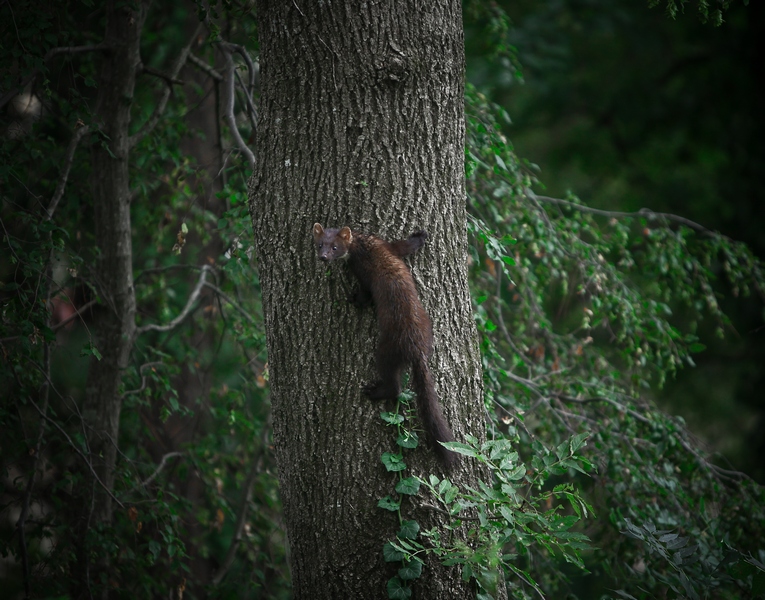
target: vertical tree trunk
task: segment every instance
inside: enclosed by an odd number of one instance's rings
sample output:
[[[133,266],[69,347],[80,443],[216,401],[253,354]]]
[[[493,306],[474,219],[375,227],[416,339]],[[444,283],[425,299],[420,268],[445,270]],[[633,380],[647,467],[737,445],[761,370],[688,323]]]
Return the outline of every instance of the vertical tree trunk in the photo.
[[[396,450],[395,437],[380,421],[381,407],[360,394],[361,384],[374,378],[373,359],[377,333],[372,310],[359,311],[346,303],[347,288],[353,283],[342,267],[333,267],[329,276],[316,257],[311,238],[312,224],[346,225],[390,239],[403,237],[423,227],[431,234],[428,244],[411,262],[421,297],[434,323],[435,352],[430,364],[447,417],[458,440],[468,433],[481,437],[483,416],[480,361],[467,286],[464,177],[463,42],[460,1],[361,3],[351,0],[331,2],[258,1],[262,95],[257,145],[258,161],[249,192],[267,329],[275,441],[296,598],[382,598],[394,568],[383,561],[382,546],[399,528],[394,514],[377,508],[378,499],[392,493],[398,479],[381,465],[381,452]],[[467,598],[473,593],[456,569],[430,564],[414,589],[417,598]],[[429,446],[423,444],[405,460],[420,477],[440,469]],[[425,527],[435,525],[442,517],[426,511],[416,499],[403,505],[404,518],[417,518]],[[469,478],[473,465],[464,460],[455,479]]]
[[[131,107],[137,67],[140,63],[139,44],[148,4],[110,1],[106,9],[105,49],[99,73],[99,92],[95,115],[95,123],[100,139],[92,145],[92,182],[96,244],[98,249],[95,278],[103,307],[95,325],[95,345],[101,358],[92,357],[89,365],[84,412],[88,428],[92,474],[92,497],[86,498],[83,508],[86,517],[82,520],[83,538],[89,526],[107,525],[111,520],[113,507],[110,493],[114,487],[120,413],[122,402],[120,384],[134,342],[136,327],[136,303],[133,284],[128,142]],[[89,571],[87,549],[80,547],[80,585],[88,588],[95,578]],[[102,565],[106,557],[99,555]]]

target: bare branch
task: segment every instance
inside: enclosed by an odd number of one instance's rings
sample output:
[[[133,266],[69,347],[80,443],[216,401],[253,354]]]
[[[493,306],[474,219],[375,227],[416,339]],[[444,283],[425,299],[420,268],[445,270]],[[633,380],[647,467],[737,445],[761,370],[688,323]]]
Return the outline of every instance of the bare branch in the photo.
[[[29,401],[38,412],[44,420],[54,426],[74,450],[82,459],[89,470],[94,479],[111,498],[114,502],[122,508],[125,506],[121,503],[101,480],[93,467],[91,463],[66,432],[57,422],[44,413],[38,405],[29,397]]]
[[[17,521],[15,525],[19,535],[20,556],[22,564],[25,594],[27,598],[31,597],[30,574],[26,537],[26,524],[37,471],[40,461],[43,439],[45,431],[45,421],[43,417],[47,415],[51,388],[51,344],[45,343],[43,349],[43,366],[38,367],[45,376],[40,392],[42,400],[41,416],[38,426],[37,437],[32,455],[33,459],[26,487],[23,498],[21,510]],[[50,285],[48,286],[46,304],[50,304],[51,296]],[[51,260],[49,260],[46,269],[49,276],[52,270]],[[50,323],[50,315],[47,322]]]
[[[266,450],[268,439],[268,435],[271,429],[269,422],[261,431],[260,446],[257,453],[253,458],[253,463],[244,486],[245,493],[239,508],[237,520],[235,527],[235,534],[219,569],[213,578],[212,584],[216,586],[220,584],[233,563],[242,537],[242,533],[247,519],[248,507],[252,497],[253,486],[257,477],[262,470],[262,465]]]
[[[575,210],[612,218],[622,218],[645,217],[651,219],[657,219],[661,218],[676,222],[686,226],[700,233],[711,236],[719,236],[728,239],[727,236],[720,234],[682,216],[661,212],[655,212],[647,208],[643,208],[636,212],[610,211],[594,208],[579,204],[566,200],[537,195],[531,190],[527,188],[525,191],[527,197],[531,199],[547,203],[567,206]]]
[[[224,300],[228,303],[248,320],[252,324],[256,323],[254,318],[240,305],[216,286],[208,282],[205,282],[204,285],[208,288],[215,292],[220,298]]]
[[[98,300],[91,300],[79,308],[75,308],[75,312],[70,316],[54,325],[51,326],[51,330],[55,331],[65,326],[77,318],[81,318],[82,314],[90,308],[97,304],[98,304]]]
[[[255,156],[251,149],[247,146],[242,138],[237,126],[234,114],[235,102],[235,64],[230,50],[226,49],[225,45],[221,45],[225,59],[226,67],[223,89],[223,116],[239,149],[247,157],[252,173],[255,169]]]
[[[154,472],[146,479],[140,483],[140,486],[145,487],[147,486],[157,477],[167,464],[168,460],[175,457],[184,456],[184,452],[175,451],[167,453],[163,456],[159,464],[156,468]]]
[[[235,74],[240,87],[242,88],[246,101],[248,110],[247,111],[248,117],[253,131],[257,128],[257,112],[254,106],[251,95],[241,78],[238,71],[234,70]]]
[[[147,380],[145,375],[143,375],[144,370],[150,368],[163,365],[162,361],[156,361],[143,364],[139,368],[139,373],[141,376],[141,386],[135,389],[126,391],[122,394],[122,398],[133,394],[137,394],[143,391],[146,387],[146,382]]]
[[[149,134],[159,122],[163,115],[172,92],[172,86],[168,85],[163,92],[152,114],[136,133],[130,136],[128,144],[131,149]],[[181,51],[172,68],[167,76],[170,80],[176,80],[180,71],[185,64],[191,51],[192,46],[196,40],[202,28],[201,22],[195,30],[186,46]]]
[[[147,65],[141,64],[139,70],[144,73],[151,75],[164,80],[168,85],[184,85],[184,81],[176,78],[159,70],[154,68]]]
[[[200,271],[205,267],[191,264],[174,264],[169,266],[149,268],[145,269],[138,275],[134,279],[134,283],[136,283],[145,276],[155,274],[162,273],[174,270],[191,270]]]
[[[67,148],[65,155],[62,169],[57,186],[46,213],[45,220],[51,220],[64,193],[73,161],[75,152],[78,145],[83,136],[87,134],[90,130],[89,126],[78,124]]]
[[[225,46],[228,51],[235,52],[240,55],[247,65],[249,74],[249,83],[246,89],[250,95],[254,92],[257,70],[255,64],[246,49],[242,45],[226,42],[221,44],[221,46]]]
[[[189,297],[185,306],[181,313],[169,323],[165,325],[150,324],[137,328],[136,336],[150,331],[155,331],[164,332],[172,330],[183,322],[189,314],[200,295],[201,291],[205,284],[208,273],[212,272],[213,268],[208,265],[202,266],[200,276],[194,289]]]
[[[198,68],[207,74],[216,81],[220,82],[224,80],[224,76],[203,60],[192,53],[190,53],[188,58],[191,63]]]

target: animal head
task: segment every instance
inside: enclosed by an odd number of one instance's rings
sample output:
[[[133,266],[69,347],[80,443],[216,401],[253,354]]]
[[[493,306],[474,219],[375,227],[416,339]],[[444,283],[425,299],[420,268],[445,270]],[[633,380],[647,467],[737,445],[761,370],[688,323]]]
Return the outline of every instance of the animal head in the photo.
[[[315,223],[313,229],[313,236],[318,258],[324,262],[329,262],[334,260],[347,258],[349,249],[353,239],[352,231],[346,226],[340,229],[330,228],[325,230],[320,223]]]

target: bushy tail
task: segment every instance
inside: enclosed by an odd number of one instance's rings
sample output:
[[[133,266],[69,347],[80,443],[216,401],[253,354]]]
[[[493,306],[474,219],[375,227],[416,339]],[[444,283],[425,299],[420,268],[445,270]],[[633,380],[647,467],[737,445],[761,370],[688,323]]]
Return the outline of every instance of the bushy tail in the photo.
[[[417,398],[419,416],[423,424],[424,429],[429,437],[430,444],[439,459],[446,469],[450,470],[458,464],[458,454],[451,452],[437,442],[449,442],[454,441],[454,436],[446,421],[434,387],[426,357],[422,354],[419,359],[415,360],[412,365],[412,386]]]

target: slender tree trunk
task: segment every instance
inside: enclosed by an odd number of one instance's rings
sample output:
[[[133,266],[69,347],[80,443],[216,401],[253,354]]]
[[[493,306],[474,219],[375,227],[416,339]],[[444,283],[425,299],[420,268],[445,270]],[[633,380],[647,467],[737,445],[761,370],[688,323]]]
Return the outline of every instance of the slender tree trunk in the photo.
[[[105,50],[99,73],[99,93],[95,113],[95,122],[100,138],[92,147],[92,182],[96,244],[98,249],[95,278],[103,308],[96,321],[94,345],[101,357],[90,359],[84,408],[92,470],[85,475],[90,478],[93,491],[82,506],[80,564],[80,593],[90,595],[90,586],[97,579],[88,566],[90,558],[84,538],[89,528],[110,524],[113,508],[111,492],[114,488],[115,471],[121,406],[122,402],[120,385],[134,341],[136,328],[136,303],[133,284],[128,143],[130,116],[137,67],[140,63],[139,42],[148,6],[146,2],[124,3],[113,0],[106,5]],[[97,554],[102,568],[107,558],[102,554]]]
[[[377,333],[372,310],[359,311],[345,302],[351,279],[340,265],[328,271],[316,258],[310,231],[315,221],[331,226],[346,225],[393,240],[423,228],[431,234],[428,244],[411,262],[421,297],[434,323],[435,353],[430,363],[444,411],[458,440],[468,433],[482,437],[483,416],[480,362],[467,285],[464,176],[463,41],[460,1],[378,3],[341,0],[330,3],[283,0],[258,2],[262,95],[257,143],[258,163],[251,183],[250,198],[267,330],[275,441],[296,599],[385,598],[385,583],[397,570],[383,561],[382,546],[399,528],[395,514],[376,507],[379,499],[393,492],[398,477],[386,472],[379,458],[384,451],[396,451],[395,434],[380,421],[382,407],[361,395],[361,384],[374,378],[374,350]],[[416,598],[467,598],[474,592],[457,570],[431,563],[415,586]],[[440,471],[431,448],[424,444],[405,459],[413,475]],[[403,518],[416,518],[425,528],[437,525],[443,517],[422,508],[422,497],[403,503]],[[473,466],[464,460],[454,479],[470,480]]]

